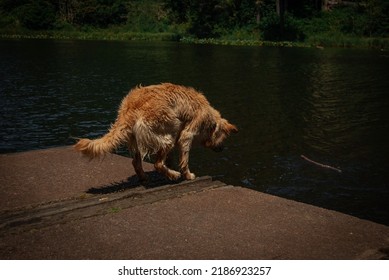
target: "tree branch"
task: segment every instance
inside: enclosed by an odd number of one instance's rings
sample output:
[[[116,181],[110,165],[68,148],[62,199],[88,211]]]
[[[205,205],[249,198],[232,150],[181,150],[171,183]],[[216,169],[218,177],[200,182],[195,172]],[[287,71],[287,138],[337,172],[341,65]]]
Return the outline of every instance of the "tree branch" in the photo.
[[[340,173],[342,173],[342,170],[338,168],[332,167],[333,166],[323,164],[312,160],[303,155],[301,155],[301,158],[311,163],[321,167],[324,168],[330,169],[336,171]]]

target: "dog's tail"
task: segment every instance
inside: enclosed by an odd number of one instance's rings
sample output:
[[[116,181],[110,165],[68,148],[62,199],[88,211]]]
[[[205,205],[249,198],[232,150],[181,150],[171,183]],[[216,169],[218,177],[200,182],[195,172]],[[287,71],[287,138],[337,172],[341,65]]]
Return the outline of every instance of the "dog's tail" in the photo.
[[[73,146],[76,150],[81,152],[91,158],[99,157],[111,152],[118,148],[128,137],[128,133],[126,129],[126,126],[122,124],[117,120],[111,127],[108,133],[101,138],[93,140],[87,139],[81,139]]]

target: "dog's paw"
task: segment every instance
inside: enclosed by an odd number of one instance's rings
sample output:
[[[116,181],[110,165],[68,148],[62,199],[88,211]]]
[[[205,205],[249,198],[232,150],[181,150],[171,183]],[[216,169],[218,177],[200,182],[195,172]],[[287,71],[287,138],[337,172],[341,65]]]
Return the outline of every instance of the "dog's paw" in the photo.
[[[181,173],[178,172],[173,170],[169,170],[168,174],[167,172],[167,176],[170,180],[174,181],[177,180],[181,177]]]
[[[196,177],[197,176],[193,173],[187,173],[185,174],[184,175],[186,180],[194,180]]]

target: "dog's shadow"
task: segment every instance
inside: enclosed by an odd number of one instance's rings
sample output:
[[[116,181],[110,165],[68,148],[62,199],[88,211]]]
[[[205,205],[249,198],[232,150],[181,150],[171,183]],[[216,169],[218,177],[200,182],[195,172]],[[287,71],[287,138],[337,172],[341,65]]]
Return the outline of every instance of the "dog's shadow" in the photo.
[[[112,184],[99,187],[94,187],[87,190],[86,193],[91,194],[107,194],[119,192],[139,187],[143,187],[147,189],[153,188],[165,185],[169,185],[176,184],[183,180],[172,181],[168,179],[164,176],[155,171],[146,172],[148,178],[147,182],[140,182],[136,175],[129,177],[126,181],[116,182]]]

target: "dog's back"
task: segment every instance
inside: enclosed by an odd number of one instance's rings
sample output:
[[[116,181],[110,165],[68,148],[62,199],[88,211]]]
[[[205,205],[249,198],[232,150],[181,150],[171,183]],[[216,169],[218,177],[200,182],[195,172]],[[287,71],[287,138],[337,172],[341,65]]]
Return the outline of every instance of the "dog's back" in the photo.
[[[123,100],[119,110],[119,117],[122,113],[126,119],[131,118],[137,119],[139,116],[150,121],[154,120],[159,122],[166,120],[170,121],[174,116],[184,121],[191,119],[197,114],[203,111],[208,111],[212,110],[216,112],[210,105],[206,98],[200,93],[192,88],[166,83],[144,87],[138,87],[130,91],[130,92]],[[130,113],[133,117],[128,116]]]

